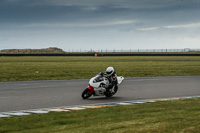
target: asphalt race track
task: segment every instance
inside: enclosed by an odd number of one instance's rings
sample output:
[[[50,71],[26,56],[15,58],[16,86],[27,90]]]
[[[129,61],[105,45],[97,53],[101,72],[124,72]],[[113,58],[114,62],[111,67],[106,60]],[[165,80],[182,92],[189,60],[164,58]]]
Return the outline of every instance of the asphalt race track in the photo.
[[[143,78],[125,78],[124,82],[119,86],[119,91],[114,96],[110,98],[102,97],[92,97],[87,100],[82,100],[81,95],[82,91],[87,87],[89,79],[69,80],[55,80],[33,81],[29,81],[7,82],[0,82],[0,112],[16,111],[21,110],[36,109],[45,108],[66,106],[77,105],[89,104],[100,103],[115,102],[137,100],[149,99],[162,98],[176,97],[191,96],[200,96],[200,76],[177,76],[173,77],[153,77],[147,78],[149,77]]]

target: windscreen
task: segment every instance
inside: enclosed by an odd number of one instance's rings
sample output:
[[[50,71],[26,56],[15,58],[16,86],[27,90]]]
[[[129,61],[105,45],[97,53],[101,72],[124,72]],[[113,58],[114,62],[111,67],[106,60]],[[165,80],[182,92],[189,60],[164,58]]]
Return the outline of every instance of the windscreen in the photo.
[[[93,82],[94,82],[94,83],[103,81],[103,76],[101,75],[96,75],[96,76]]]

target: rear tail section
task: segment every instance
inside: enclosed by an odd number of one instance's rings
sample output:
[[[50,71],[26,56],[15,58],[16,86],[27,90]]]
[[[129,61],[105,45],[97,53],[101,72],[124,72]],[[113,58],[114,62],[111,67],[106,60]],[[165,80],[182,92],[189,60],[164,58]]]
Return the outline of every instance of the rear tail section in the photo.
[[[121,84],[124,79],[124,77],[122,76],[118,76],[117,78],[118,84]]]

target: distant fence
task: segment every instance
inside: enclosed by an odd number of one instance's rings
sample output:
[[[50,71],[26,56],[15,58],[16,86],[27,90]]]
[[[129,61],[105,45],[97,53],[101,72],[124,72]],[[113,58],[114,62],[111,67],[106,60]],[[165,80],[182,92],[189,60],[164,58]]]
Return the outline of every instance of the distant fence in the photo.
[[[97,53],[97,56],[200,56],[200,53]],[[0,54],[0,57],[9,56],[95,56],[96,53],[72,53],[68,54]]]
[[[18,54],[10,53],[0,53],[0,56],[95,56],[95,53],[97,53],[97,56],[200,56],[200,49],[192,49],[186,48],[188,49],[139,49],[135,50],[131,49],[127,50],[120,49],[122,50],[114,50],[116,49],[110,50],[106,50],[108,49],[102,50],[92,50],[92,49],[88,51],[89,50],[82,51],[84,50],[76,50],[78,51],[71,50],[70,52],[70,50],[64,53],[56,53],[58,54],[52,53],[28,53],[30,54],[24,53],[16,53]]]
[[[157,52],[167,53],[170,52],[187,52],[194,51],[192,52],[199,51],[200,53],[200,48],[198,49],[194,49],[187,48],[183,49],[119,49],[121,50],[117,49],[119,50],[114,49],[110,50],[112,49],[97,49],[83,50],[79,49],[81,50],[77,50],[71,49],[72,50],[67,50],[67,52],[71,53],[75,53],[79,52],[80,53],[87,53],[85,52],[94,53],[94,52],[101,53],[139,53],[143,52],[141,53]]]

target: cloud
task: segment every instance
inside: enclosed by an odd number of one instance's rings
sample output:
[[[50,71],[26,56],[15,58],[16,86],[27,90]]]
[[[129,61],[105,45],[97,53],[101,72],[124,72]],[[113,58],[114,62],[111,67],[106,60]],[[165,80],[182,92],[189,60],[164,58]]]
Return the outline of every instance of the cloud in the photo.
[[[13,3],[17,4],[17,3],[21,4],[23,3],[27,5],[35,5],[35,6],[39,5],[48,6],[48,5],[55,6],[78,6],[95,7],[93,8],[100,6],[108,6],[118,8],[124,7],[122,8],[137,9],[160,9],[164,8],[164,9],[168,8],[173,9],[177,8],[177,6],[184,8],[190,8],[199,7],[197,6],[200,2],[197,0],[167,0],[163,1],[153,0],[122,0],[124,1],[120,0],[2,0],[5,1],[8,3]]]
[[[123,25],[136,23],[135,22],[134,20],[117,20],[115,21],[110,21],[98,22],[90,23],[92,22],[88,23],[35,23],[23,25],[23,27],[53,27],[51,28],[60,27],[95,27],[110,26]]]
[[[156,47],[161,45],[166,48],[177,44],[177,48],[186,42],[184,47],[194,44],[198,44],[195,38],[199,38],[200,20],[199,12],[200,0],[120,0],[0,0],[0,30],[1,38],[4,38],[4,42],[0,38],[0,44],[5,44],[9,46],[11,44],[18,46],[21,44],[32,46],[46,44],[58,44],[63,41],[63,47],[70,48],[80,47],[84,48],[83,44],[88,45],[87,48],[98,47],[110,48],[118,46],[124,48],[125,46],[129,48],[134,48],[138,47],[149,48]],[[176,40],[179,36],[180,40]]]
[[[105,5],[125,7],[130,8],[137,8],[135,9],[142,8],[160,8],[172,6],[179,4],[182,4],[190,2],[190,3],[196,1],[197,3],[197,0],[192,0],[194,1],[188,0],[184,0],[184,2],[180,0],[168,0],[164,1],[152,0],[142,0],[138,1],[134,0],[100,0],[41,0],[37,2],[34,3],[42,4],[46,4],[60,6],[78,5],[85,6],[100,6]]]
[[[187,24],[173,25],[163,26],[163,28],[173,29],[182,28],[195,28],[200,27],[200,22],[198,23],[193,23]]]
[[[187,29],[196,28],[200,28],[200,22],[198,23],[190,23],[186,24],[172,25],[161,26],[155,27],[151,27],[141,28],[137,28],[138,31],[152,31],[162,29]]]
[[[148,28],[139,28],[136,30],[143,31],[150,31],[159,29],[161,27],[150,27]]]
[[[185,1],[177,0],[168,0],[164,1],[152,0],[140,0],[138,1],[128,0],[71,0],[5,0],[8,2],[0,3],[0,16],[1,18],[0,22],[5,22],[13,23],[17,22],[28,23],[48,23],[52,22],[59,23],[64,23],[67,21],[74,22],[78,22],[82,23],[82,21],[93,20],[97,20],[106,21],[116,19],[122,19],[126,20],[129,19],[140,20],[140,22],[149,21],[155,24],[150,26],[155,27],[159,23],[163,23],[166,25],[170,25],[176,21],[193,21],[195,18],[191,11],[196,11],[195,5],[199,5],[198,4],[197,0],[183,0]],[[145,23],[146,27],[151,25],[149,23]],[[151,29],[140,29],[143,30],[153,30]],[[10,4],[8,3],[12,3],[12,7]],[[187,18],[190,17],[190,19]]]

